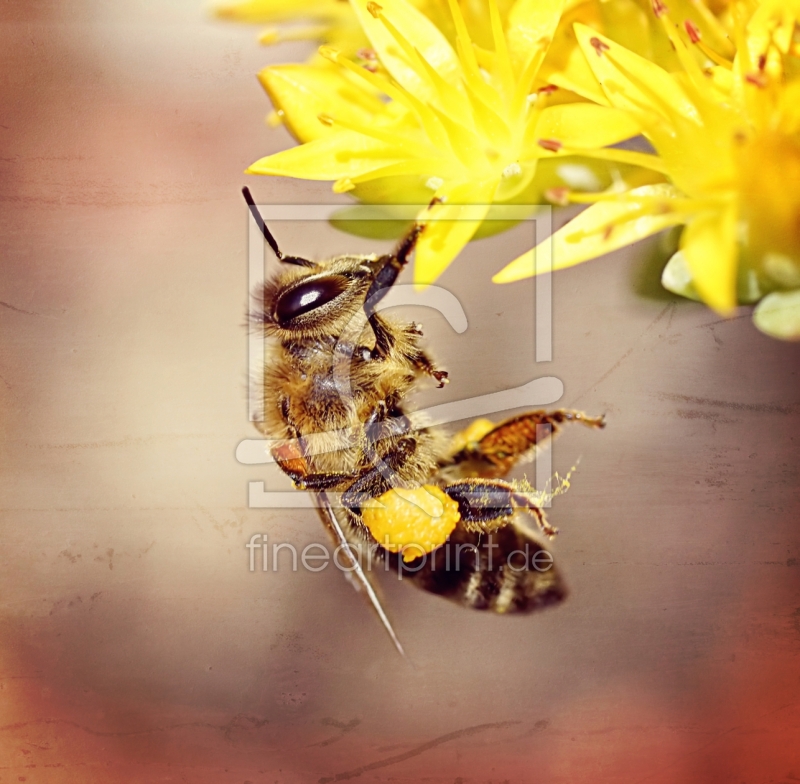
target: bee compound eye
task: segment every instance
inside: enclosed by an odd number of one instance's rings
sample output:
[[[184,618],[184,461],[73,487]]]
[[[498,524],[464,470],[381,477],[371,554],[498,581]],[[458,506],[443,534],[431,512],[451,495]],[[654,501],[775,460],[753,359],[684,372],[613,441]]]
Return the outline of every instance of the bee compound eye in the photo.
[[[329,303],[345,291],[348,285],[347,279],[339,275],[316,278],[294,287],[280,295],[275,306],[275,315],[279,324],[284,325],[296,318],[324,305]]]

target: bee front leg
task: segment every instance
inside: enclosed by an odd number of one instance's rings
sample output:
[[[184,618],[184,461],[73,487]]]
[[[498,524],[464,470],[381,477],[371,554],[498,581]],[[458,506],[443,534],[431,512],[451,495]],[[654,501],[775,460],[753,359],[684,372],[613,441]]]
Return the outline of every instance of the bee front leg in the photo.
[[[419,350],[408,357],[416,369],[434,378],[438,383],[438,388],[444,387],[449,381],[449,375],[447,371],[437,369],[430,358],[423,351]]]
[[[468,531],[481,532],[490,532],[509,524],[518,510],[524,511],[533,517],[542,533],[549,537],[555,536],[558,530],[549,524],[544,513],[529,495],[519,490],[514,484],[502,480],[468,479],[444,485],[441,489],[450,497],[458,503],[462,524]]]
[[[420,236],[425,227],[415,223],[401,240],[393,254],[382,256],[375,263],[378,269],[365,299],[365,313],[371,317],[374,306],[384,297],[408,262]]]
[[[375,336],[375,346],[371,353],[371,359],[379,361],[384,360],[389,356],[396,343],[396,338],[389,326],[376,314],[373,313],[369,317],[369,322]]]
[[[372,282],[365,298],[364,311],[376,337],[375,358],[384,358],[393,345],[393,337],[387,328],[374,311],[376,305],[389,291],[408,262],[424,226],[415,223],[401,241],[393,254],[379,257],[374,263],[376,271]]]
[[[419,334],[419,327],[407,328],[397,336],[389,326],[376,314],[371,314],[369,321],[375,335],[375,346],[371,353],[371,359],[378,361],[386,360],[393,351],[402,357],[418,371],[433,377],[441,389],[448,381],[448,372],[437,369],[430,358],[416,344],[416,339]]]

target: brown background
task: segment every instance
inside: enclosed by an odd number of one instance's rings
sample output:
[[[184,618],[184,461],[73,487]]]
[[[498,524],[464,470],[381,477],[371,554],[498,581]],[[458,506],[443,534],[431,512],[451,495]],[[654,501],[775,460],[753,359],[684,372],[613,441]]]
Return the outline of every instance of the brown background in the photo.
[[[550,517],[562,530],[554,549],[573,591],[566,605],[533,618],[481,617],[386,579],[387,603],[416,668],[401,662],[362,602],[337,572],[249,573],[244,543],[256,532],[300,545],[325,539],[312,510],[248,510],[247,482],[276,476],[235,462],[236,443],[253,434],[246,414],[246,214],[238,191],[247,181],[263,202],[331,202],[328,185],[243,177],[246,164],[289,143],[285,133],[262,125],[268,106],[253,75],[269,59],[300,59],[303,47],[260,50],[251,31],[211,22],[195,3],[3,3],[0,36],[2,253],[0,386],[3,468],[0,629],[0,782],[178,782],[228,784],[346,780],[412,782],[788,782],[800,780],[800,492],[798,485],[800,347],[773,342],[754,331],[746,315],[724,322],[702,307],[659,294],[645,247],[556,276],[554,362],[538,369],[533,363],[531,283],[495,288],[487,280],[529,241],[522,231],[475,243],[441,280],[464,304],[471,326],[457,337],[436,313],[422,313],[430,343],[453,379],[446,391],[426,390],[420,401],[431,404],[502,389],[547,372],[565,381],[563,404],[609,415],[606,432],[572,430],[557,443],[553,464],[562,471],[583,457],[569,493],[555,501]],[[308,255],[378,247],[319,225],[285,224],[274,227],[284,247]]]

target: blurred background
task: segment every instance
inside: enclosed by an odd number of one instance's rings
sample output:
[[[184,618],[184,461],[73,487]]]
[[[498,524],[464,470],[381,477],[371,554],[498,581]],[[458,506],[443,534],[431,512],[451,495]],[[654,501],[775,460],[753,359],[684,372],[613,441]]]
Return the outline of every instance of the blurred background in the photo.
[[[444,390],[425,389],[418,402],[427,405],[503,389],[546,374],[564,381],[562,405],[608,415],[605,432],[571,429],[556,442],[552,465],[563,473],[581,458],[569,492],[555,500],[549,518],[562,530],[552,549],[572,591],[566,604],[531,617],[501,618],[472,613],[390,579],[382,580],[389,610],[414,666],[400,659],[363,601],[336,571],[250,573],[245,545],[256,532],[297,546],[326,539],[313,509],[248,509],[247,483],[278,475],[235,461],[238,441],[255,435],[247,416],[247,215],[239,190],[247,183],[262,203],[348,203],[325,185],[243,176],[246,165],[291,143],[286,132],[263,124],[269,107],[254,75],[265,63],[304,59],[304,45],[259,49],[253,29],[222,24],[195,0],[123,3],[33,1],[2,4],[0,11],[0,227],[0,421],[2,425],[2,544],[0,566],[0,782],[179,782],[225,784],[361,781],[519,784],[525,782],[788,782],[800,780],[800,348],[757,334],[747,314],[724,322],[699,305],[669,298],[657,285],[656,243],[560,273],[553,280],[554,360],[538,367],[533,360],[533,283],[493,286],[488,279],[531,243],[528,228],[473,243],[439,282],[463,303],[470,327],[459,336],[432,310],[408,315],[424,321],[429,346],[453,382]],[[323,224],[283,223],[272,227],[284,249],[310,256],[389,247],[344,235]]]

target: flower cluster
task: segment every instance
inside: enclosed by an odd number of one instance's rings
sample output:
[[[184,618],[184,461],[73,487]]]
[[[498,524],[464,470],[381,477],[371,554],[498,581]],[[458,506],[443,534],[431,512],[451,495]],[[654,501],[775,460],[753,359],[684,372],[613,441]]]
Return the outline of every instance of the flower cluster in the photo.
[[[800,339],[800,46],[795,35],[800,3],[774,2],[731,6],[731,39],[736,45],[732,58],[712,47],[689,21],[678,24],[665,4],[655,0],[654,11],[670,38],[682,67],[671,73],[586,27],[577,27],[578,40],[606,102],[635,118],[654,150],[668,182],[630,189],[623,193],[573,194],[568,200],[594,203],[553,237],[554,268],[571,266],[644,238],[669,226],[684,225],[679,250],[668,262],[661,281],[671,291],[703,301],[722,314],[729,315],[738,303],[757,303],[753,320],[762,331],[780,338]],[[515,260],[495,277],[496,282],[512,281],[532,274],[533,251]]]
[[[417,219],[430,223],[418,247],[414,274],[417,285],[433,283],[470,239],[492,230],[485,223],[501,205],[585,203],[591,205],[553,236],[553,267],[573,266],[673,226],[683,226],[680,249],[666,265],[662,282],[670,290],[700,300],[726,316],[740,303],[757,303],[754,319],[761,330],[784,339],[800,336],[800,0],[478,0],[463,4],[453,0],[329,0],[289,5],[283,0],[250,0],[225,12],[240,18],[283,21],[305,15],[317,20],[317,27],[285,30],[282,36],[310,35],[325,43],[311,63],[267,67],[259,76],[279,116],[301,145],[256,161],[247,172],[333,181],[335,189],[371,203],[423,204]],[[493,280],[503,284],[534,274],[535,248],[500,271]],[[653,152],[620,148],[619,142],[642,136]]]
[[[423,286],[434,281],[478,230],[493,204],[537,204],[546,188],[576,186],[602,187],[607,169],[592,164],[565,166],[560,159],[577,156],[632,166],[644,155],[606,147],[639,133],[637,123],[616,108],[586,101],[554,102],[555,86],[538,78],[560,20],[562,3],[521,0],[510,8],[505,24],[495,3],[488,4],[494,47],[487,50],[474,43],[458,3],[450,0],[451,21],[456,32],[456,47],[424,14],[405,0],[392,0],[383,6],[369,0],[353,0],[351,4],[372,46],[360,62],[327,45],[319,50],[336,69],[305,65],[277,66],[263,70],[261,80],[294,135],[305,144],[255,162],[248,173],[334,180],[334,192],[351,192],[365,201],[425,204],[417,219],[429,224],[416,249],[415,282]]]

